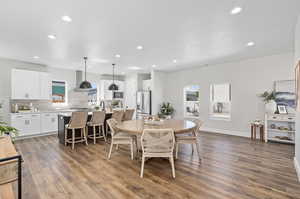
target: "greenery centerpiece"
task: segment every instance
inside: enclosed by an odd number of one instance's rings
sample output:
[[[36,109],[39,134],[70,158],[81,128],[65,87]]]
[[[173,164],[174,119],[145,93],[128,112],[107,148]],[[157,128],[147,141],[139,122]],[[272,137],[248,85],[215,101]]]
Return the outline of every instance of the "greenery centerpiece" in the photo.
[[[170,103],[168,102],[164,102],[160,107],[160,111],[158,115],[159,115],[160,118],[171,118],[171,117],[173,114],[175,110],[174,109]]]

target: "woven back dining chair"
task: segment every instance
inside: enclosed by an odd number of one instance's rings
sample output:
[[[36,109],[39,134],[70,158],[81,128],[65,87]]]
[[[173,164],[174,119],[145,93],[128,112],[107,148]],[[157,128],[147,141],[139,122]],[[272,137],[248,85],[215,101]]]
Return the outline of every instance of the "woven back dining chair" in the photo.
[[[196,119],[192,121],[196,124],[195,128],[192,129],[191,132],[184,133],[186,134],[184,135],[177,135],[175,136],[176,140],[176,159],[178,159],[179,144],[191,144],[192,152],[193,155],[194,151],[194,144],[196,147],[197,151],[199,160],[201,160],[200,149],[199,140],[198,142],[199,137],[200,127],[202,127],[203,123],[203,122],[197,119]]]
[[[150,157],[168,157],[171,164],[173,178],[175,178],[175,171],[173,153],[175,140],[174,133],[173,129],[145,129],[141,137],[142,155],[142,161],[140,177],[142,178],[143,177],[144,169],[145,158]]]
[[[114,145],[130,145],[131,153],[131,159],[135,158],[134,157],[133,150],[134,145],[137,145],[136,137],[127,133],[122,132],[118,131],[116,127],[118,123],[114,118],[111,118],[106,121],[108,125],[111,130],[111,143],[109,152],[108,157],[108,159],[110,159],[112,151]],[[136,148],[137,150],[137,147]]]

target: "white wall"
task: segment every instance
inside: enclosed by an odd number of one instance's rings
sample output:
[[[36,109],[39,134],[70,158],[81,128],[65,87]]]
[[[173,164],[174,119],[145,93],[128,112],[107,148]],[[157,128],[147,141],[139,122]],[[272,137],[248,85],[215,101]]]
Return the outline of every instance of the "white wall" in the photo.
[[[296,130],[295,147],[295,165],[297,165],[299,181],[300,181],[300,144],[300,112],[296,112]],[[298,22],[296,26],[295,41],[295,63],[293,66],[297,65],[296,64],[300,59],[300,15],[298,18]]]
[[[125,106],[128,106],[128,108],[136,108],[136,93],[138,89],[138,74],[136,73],[132,73],[127,75],[126,74],[125,81]]]
[[[204,121],[204,129],[217,132],[250,137],[249,122],[255,119],[264,119],[264,105],[260,98],[256,96],[266,90],[271,90],[273,86],[273,82],[277,80],[286,80],[294,78],[292,65],[294,64],[294,54],[292,53],[283,54],[270,56],[236,62],[213,65],[205,67],[194,68],[186,70],[169,73],[165,76],[166,81],[163,81],[161,85],[165,85],[164,95],[165,99],[164,100],[172,103],[176,111],[175,118],[183,118],[183,88],[188,85],[200,85],[200,119]],[[217,83],[230,83],[232,90],[232,106],[231,121],[222,121],[209,119],[209,113],[210,85]]]
[[[166,92],[165,87],[167,75],[167,73],[159,71],[154,70],[153,69],[151,73],[152,83],[152,114],[155,115],[158,113],[159,113],[160,107],[160,106],[165,100],[166,95],[165,90]]]

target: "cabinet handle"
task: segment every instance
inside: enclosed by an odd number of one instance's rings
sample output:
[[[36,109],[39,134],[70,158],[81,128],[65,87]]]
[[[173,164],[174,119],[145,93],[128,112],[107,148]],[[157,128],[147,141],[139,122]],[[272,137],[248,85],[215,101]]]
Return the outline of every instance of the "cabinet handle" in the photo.
[[[51,118],[51,122],[54,123],[55,122],[55,118]]]
[[[33,117],[38,117],[40,115],[30,115]]]
[[[25,98],[29,98],[29,94],[27,92],[25,95]]]
[[[16,118],[23,118],[23,116],[16,116]]]

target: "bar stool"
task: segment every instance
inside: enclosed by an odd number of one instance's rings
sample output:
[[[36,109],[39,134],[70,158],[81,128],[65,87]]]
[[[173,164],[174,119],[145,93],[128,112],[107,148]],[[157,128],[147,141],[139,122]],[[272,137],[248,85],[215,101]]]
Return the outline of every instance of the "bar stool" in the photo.
[[[105,112],[103,111],[95,111],[97,112],[93,112],[92,117],[90,122],[87,122],[87,133],[88,131],[88,127],[92,127],[93,129],[93,134],[91,135],[88,134],[88,138],[92,139],[94,140],[94,144],[96,144],[96,139],[99,138],[104,138],[104,139],[106,143],[106,136],[104,130]],[[96,130],[96,128],[97,126],[99,130],[97,134]]]
[[[126,109],[124,113],[123,120],[124,121],[132,120],[135,110],[136,109]]]
[[[71,118],[70,122],[65,127],[65,145],[67,145],[67,143],[71,143],[72,145],[72,149],[74,149],[74,147],[75,143],[84,142],[88,145],[87,141],[86,130],[86,126],[88,114],[87,112],[73,112]],[[81,136],[79,137],[75,137],[75,131],[76,129],[80,129],[81,131]],[[72,130],[72,137],[70,138],[68,138],[68,130]]]
[[[259,130],[260,138],[260,142],[261,140],[263,143],[265,135],[264,130],[264,124],[260,121],[255,121],[251,123],[251,139],[257,140],[256,139],[256,131],[258,127]]]

